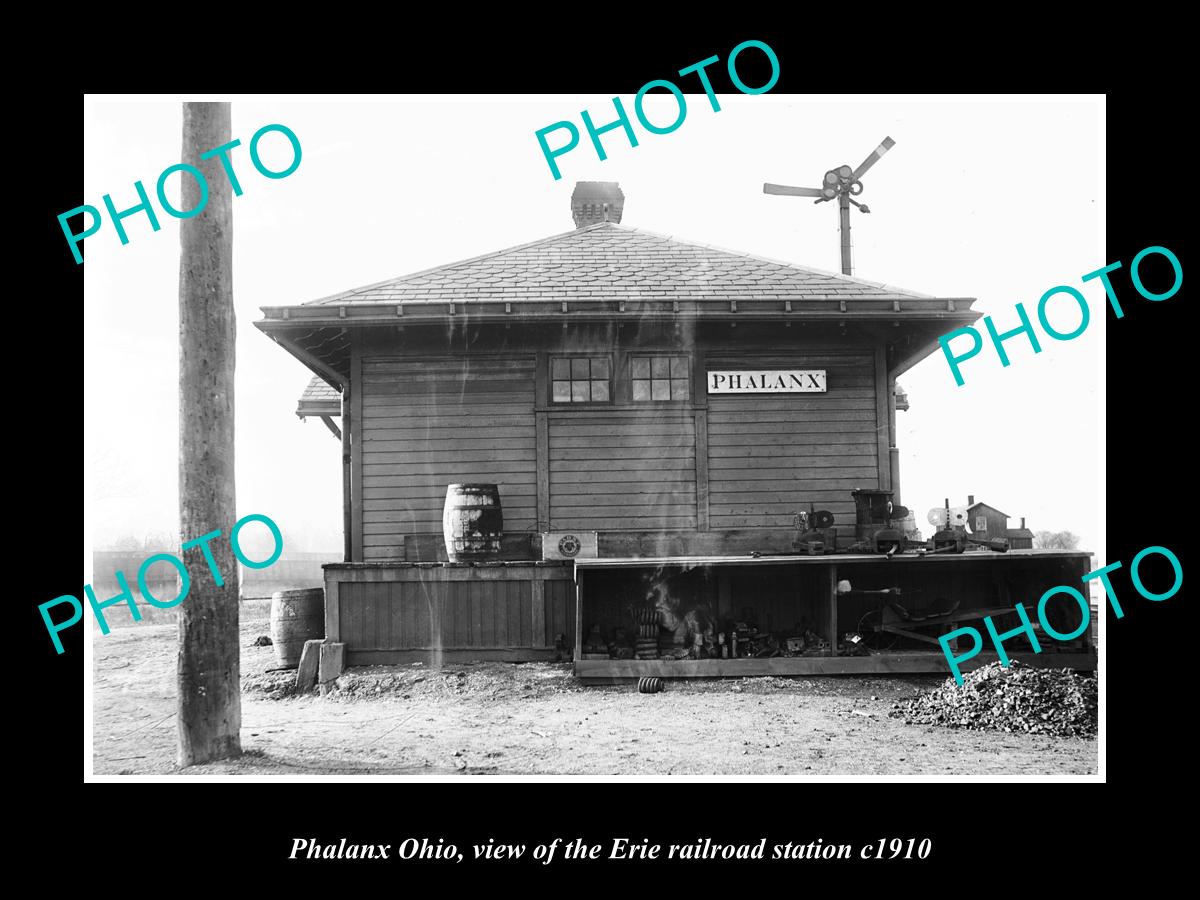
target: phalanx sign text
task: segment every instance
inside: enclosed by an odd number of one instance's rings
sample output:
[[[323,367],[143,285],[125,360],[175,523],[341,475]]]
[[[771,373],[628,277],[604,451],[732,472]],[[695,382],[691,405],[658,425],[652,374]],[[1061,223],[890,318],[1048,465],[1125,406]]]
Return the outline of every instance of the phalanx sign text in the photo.
[[[827,388],[826,370],[784,370],[744,371],[707,371],[708,394],[747,393],[780,393],[825,392]]]

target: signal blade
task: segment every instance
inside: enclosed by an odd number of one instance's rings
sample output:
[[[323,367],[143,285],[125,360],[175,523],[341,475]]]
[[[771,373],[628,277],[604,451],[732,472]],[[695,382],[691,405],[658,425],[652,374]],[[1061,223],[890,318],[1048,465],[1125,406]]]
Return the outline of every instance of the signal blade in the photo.
[[[866,159],[854,172],[851,178],[852,181],[857,181],[895,144],[895,141],[889,137],[885,137],[883,141]]]
[[[762,186],[765,194],[810,197],[819,197],[823,196],[822,189],[798,187],[766,183]]]

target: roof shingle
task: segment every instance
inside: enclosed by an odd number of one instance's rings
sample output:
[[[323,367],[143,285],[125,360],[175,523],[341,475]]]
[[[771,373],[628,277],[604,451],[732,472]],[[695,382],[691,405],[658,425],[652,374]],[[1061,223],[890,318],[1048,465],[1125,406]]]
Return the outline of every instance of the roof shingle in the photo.
[[[303,305],[384,304],[460,301],[474,303],[544,301],[548,303],[603,297],[607,300],[729,299],[796,300],[827,299],[853,301],[857,299],[882,300],[931,299],[929,295],[746,254],[688,242],[642,230],[605,222],[512,248],[388,280],[315,300]]]

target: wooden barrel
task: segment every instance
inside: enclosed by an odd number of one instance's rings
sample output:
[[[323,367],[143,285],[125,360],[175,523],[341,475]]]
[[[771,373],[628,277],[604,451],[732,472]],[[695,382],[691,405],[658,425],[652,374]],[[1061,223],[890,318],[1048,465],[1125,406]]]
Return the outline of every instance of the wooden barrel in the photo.
[[[271,638],[279,666],[293,667],[299,664],[305,641],[324,639],[324,588],[309,589],[278,591],[272,595],[270,622]]]
[[[454,562],[497,557],[500,551],[503,521],[498,484],[449,484],[447,489],[443,515],[444,538],[449,561]]]

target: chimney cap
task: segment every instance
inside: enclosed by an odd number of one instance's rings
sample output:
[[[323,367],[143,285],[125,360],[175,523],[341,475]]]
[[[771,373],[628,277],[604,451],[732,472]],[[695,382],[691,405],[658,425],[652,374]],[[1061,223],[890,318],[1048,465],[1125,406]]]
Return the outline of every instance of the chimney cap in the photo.
[[[607,221],[620,223],[623,211],[624,195],[617,182],[581,181],[576,184],[571,200],[572,213],[577,229]]]

